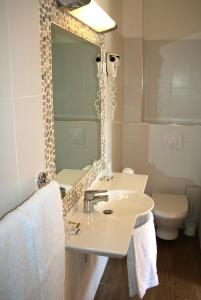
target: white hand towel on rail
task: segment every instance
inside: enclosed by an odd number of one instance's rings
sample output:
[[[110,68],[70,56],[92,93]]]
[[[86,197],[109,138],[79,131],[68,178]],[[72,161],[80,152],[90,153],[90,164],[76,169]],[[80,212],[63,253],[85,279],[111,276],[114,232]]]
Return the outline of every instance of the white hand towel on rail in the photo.
[[[129,247],[127,258],[128,279],[129,283],[129,296],[132,297],[138,293],[139,298],[143,298],[144,295],[147,289],[158,285],[158,278],[156,265],[157,251],[155,231],[152,213],[149,213],[149,217],[147,222],[134,230]]]
[[[0,222],[0,299],[5,300],[25,300],[29,299],[33,300],[37,300],[41,299],[40,294],[40,289],[39,276],[37,266],[35,249],[32,226],[27,216],[17,209],[16,209],[4,217]]]
[[[18,208],[28,216],[32,224],[33,231],[34,235],[36,255],[39,274],[40,286],[41,299],[46,300],[60,300],[64,299],[64,288],[65,266],[65,241],[64,226],[62,210],[62,205],[59,187],[56,181],[52,181],[46,186],[37,191],[33,196]]]

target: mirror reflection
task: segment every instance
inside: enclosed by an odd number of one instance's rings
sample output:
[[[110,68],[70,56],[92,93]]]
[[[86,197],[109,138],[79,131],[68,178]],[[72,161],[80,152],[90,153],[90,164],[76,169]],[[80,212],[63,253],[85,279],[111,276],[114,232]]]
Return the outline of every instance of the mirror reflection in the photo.
[[[59,182],[72,186],[90,169],[94,161],[99,160],[101,156],[101,125],[96,112],[94,103],[97,98],[98,89],[99,87],[97,73],[96,57],[100,54],[100,48],[92,43],[80,38],[56,25],[52,24],[52,54],[53,76],[53,94],[54,112],[56,163],[57,178]]]

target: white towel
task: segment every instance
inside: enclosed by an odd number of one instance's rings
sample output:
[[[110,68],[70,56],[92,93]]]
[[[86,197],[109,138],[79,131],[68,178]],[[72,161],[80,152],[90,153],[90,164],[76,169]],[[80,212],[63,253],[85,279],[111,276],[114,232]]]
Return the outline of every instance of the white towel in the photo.
[[[32,226],[27,216],[17,209],[3,218],[0,222],[0,299],[5,300],[25,300],[29,299],[34,300],[40,300],[39,277],[37,266],[35,249]]]
[[[127,256],[128,282],[129,280],[129,296],[132,297],[138,293],[139,298],[143,298],[144,295],[147,289],[158,285],[158,278],[156,265],[157,251],[155,230],[154,226],[153,217],[152,213],[149,213],[149,218],[147,222],[138,228],[134,229],[129,248]]]
[[[27,201],[18,209],[26,214],[30,220],[32,225],[34,237],[37,263],[39,275],[41,300],[60,300],[64,299],[64,288],[65,266],[65,239],[63,218],[62,211],[62,205],[59,187],[55,181],[52,181],[51,183],[39,190]]]

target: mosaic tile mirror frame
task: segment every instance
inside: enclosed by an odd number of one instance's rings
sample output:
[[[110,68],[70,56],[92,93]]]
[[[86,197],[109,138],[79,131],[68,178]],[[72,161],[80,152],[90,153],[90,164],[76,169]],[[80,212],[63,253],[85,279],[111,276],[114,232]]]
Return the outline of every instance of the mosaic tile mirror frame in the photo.
[[[58,9],[56,0],[40,0],[40,38],[41,60],[42,86],[43,110],[43,115],[45,131],[45,153],[46,171],[48,179],[54,179],[56,175],[55,152],[54,127],[53,95],[52,62],[51,31],[51,24],[54,24],[100,47],[101,61],[104,61],[105,56],[104,45],[104,35],[98,34],[90,28],[68,14]],[[73,204],[83,193],[86,188],[88,188],[93,181],[101,171],[105,155],[105,135],[104,131],[105,125],[105,95],[106,91],[105,82],[105,75],[101,74],[99,78],[99,90],[97,94],[99,104],[95,103],[100,107],[101,129],[101,158],[86,174],[80,181],[76,183],[71,190],[67,193],[63,199],[63,207],[64,217],[73,205]]]

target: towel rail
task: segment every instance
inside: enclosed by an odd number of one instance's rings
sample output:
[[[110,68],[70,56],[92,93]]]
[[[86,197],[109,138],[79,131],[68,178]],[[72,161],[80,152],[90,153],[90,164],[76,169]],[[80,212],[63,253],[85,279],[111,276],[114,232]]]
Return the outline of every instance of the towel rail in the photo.
[[[47,178],[47,174],[44,172],[40,172],[37,179],[37,184],[39,189],[41,188],[50,182],[49,178],[48,180]]]

